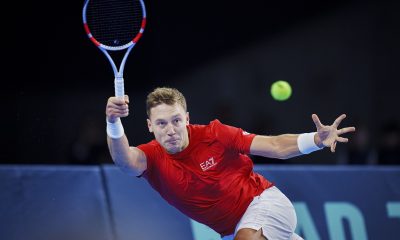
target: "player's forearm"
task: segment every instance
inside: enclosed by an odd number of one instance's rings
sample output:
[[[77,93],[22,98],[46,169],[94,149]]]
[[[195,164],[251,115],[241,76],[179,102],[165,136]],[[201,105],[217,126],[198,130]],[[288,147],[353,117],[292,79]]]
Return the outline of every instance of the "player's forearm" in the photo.
[[[131,173],[135,175],[138,175],[136,169],[134,161],[134,157],[129,145],[128,139],[124,134],[122,137],[117,139],[111,138],[107,135],[107,141],[109,150],[112,158],[115,164],[125,171]]]
[[[282,159],[286,159],[298,156],[303,154],[299,151],[299,149],[297,140],[299,135],[300,134],[285,134],[277,136],[274,138],[275,150],[276,158]]]
[[[112,122],[107,119],[107,141],[110,153],[113,160],[115,164],[119,166],[121,169],[130,174],[139,175],[144,171],[142,171],[145,167],[144,161],[141,162],[140,159],[139,152],[135,151],[130,148],[129,142],[126,136],[121,122],[119,118]]]
[[[317,133],[313,132],[314,133],[292,134],[286,134],[275,136],[256,136],[253,140],[252,144],[250,148],[250,154],[273,158],[286,159],[301,155],[310,153],[314,151],[322,149],[324,147]]]
[[[122,137],[117,139],[111,138],[107,135],[107,141],[109,150],[112,158],[114,162],[118,164],[121,163],[126,162],[129,158],[130,151],[129,147],[129,143],[126,136],[124,134]]]
[[[119,163],[127,160],[129,156],[129,143],[127,138],[124,132],[124,129],[121,121],[120,118],[114,119],[111,121],[107,117],[107,126],[106,130],[107,134],[107,141],[110,152],[111,155],[114,162]]]
[[[256,136],[253,141],[251,147],[251,154],[271,158],[285,159],[297,156],[303,154],[299,150],[297,143],[298,134],[282,134],[284,135],[272,136]]]

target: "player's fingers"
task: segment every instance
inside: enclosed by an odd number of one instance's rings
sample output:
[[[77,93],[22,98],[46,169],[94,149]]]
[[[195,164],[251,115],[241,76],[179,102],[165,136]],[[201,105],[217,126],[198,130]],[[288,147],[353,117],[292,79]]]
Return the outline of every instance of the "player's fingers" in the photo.
[[[126,113],[122,113],[120,117],[127,117],[129,114],[129,112],[124,112]]]
[[[334,120],[333,127],[337,128],[343,119],[346,118],[346,114],[344,114],[340,115],[335,121]]]
[[[336,139],[337,142],[347,143],[349,141],[348,138],[338,137]]]
[[[320,121],[318,116],[316,114],[312,114],[312,119],[317,128],[317,130],[323,127],[323,126]]]
[[[129,113],[129,107],[126,105],[122,106],[110,104],[108,106],[107,104],[106,111],[106,115],[117,114],[122,114]]]
[[[111,108],[118,110],[123,110],[121,111],[129,109],[129,105],[125,104],[121,105],[110,105],[110,109]]]
[[[115,99],[110,98],[107,103],[107,108],[108,108],[125,109],[129,107],[128,103],[125,102],[120,99],[113,98]]]
[[[126,104],[129,104],[129,96],[127,95],[125,95],[124,98]]]
[[[117,97],[111,97],[108,99],[108,103],[111,103],[117,105],[122,105],[126,104],[125,98]]]
[[[331,144],[331,152],[334,153],[336,148],[336,140],[335,142]]]
[[[355,131],[355,127],[345,127],[347,128],[343,128],[337,131],[338,136],[339,135],[344,134],[349,132],[353,132]]]
[[[129,115],[129,110],[118,110],[114,109],[110,111],[107,115],[111,117],[112,118],[125,117]]]
[[[106,109],[106,115],[115,114],[123,114],[129,112],[129,110],[128,106],[120,106],[116,105],[112,106],[113,105],[108,105]]]
[[[117,108],[113,109],[113,112],[117,114],[124,114],[129,113],[129,108],[117,109],[115,109]]]
[[[123,99],[116,97],[110,97],[107,102],[106,111],[106,115],[108,119],[113,119],[123,117],[127,117],[129,114],[129,104],[128,106],[129,98],[127,100],[125,95],[124,99]]]

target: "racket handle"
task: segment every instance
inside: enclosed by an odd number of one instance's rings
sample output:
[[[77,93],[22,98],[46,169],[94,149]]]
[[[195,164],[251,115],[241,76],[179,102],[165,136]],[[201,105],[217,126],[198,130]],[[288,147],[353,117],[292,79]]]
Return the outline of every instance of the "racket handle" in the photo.
[[[115,93],[115,95],[116,97],[124,99],[124,81],[123,77],[116,77],[114,81]]]

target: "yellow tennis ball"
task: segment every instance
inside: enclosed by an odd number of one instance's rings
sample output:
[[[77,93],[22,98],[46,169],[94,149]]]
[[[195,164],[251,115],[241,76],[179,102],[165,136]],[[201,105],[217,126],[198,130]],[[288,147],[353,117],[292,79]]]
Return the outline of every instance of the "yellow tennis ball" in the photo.
[[[278,101],[284,101],[288,99],[291,95],[292,93],[292,89],[290,85],[287,81],[282,80],[278,80],[271,85],[270,92],[273,98]]]

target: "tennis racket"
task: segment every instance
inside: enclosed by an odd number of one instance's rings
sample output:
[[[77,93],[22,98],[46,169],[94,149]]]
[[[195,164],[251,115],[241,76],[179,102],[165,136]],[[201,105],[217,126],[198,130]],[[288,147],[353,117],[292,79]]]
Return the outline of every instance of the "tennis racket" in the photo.
[[[114,74],[115,79],[114,80],[115,96],[123,99],[125,95],[123,74],[125,63],[131,51],[141,37],[144,31],[146,23],[146,10],[143,0],[85,0],[82,14],[84,27],[86,33],[89,38],[105,55],[111,64]],[[110,51],[121,51],[127,49],[121,61],[119,70],[109,52]]]

